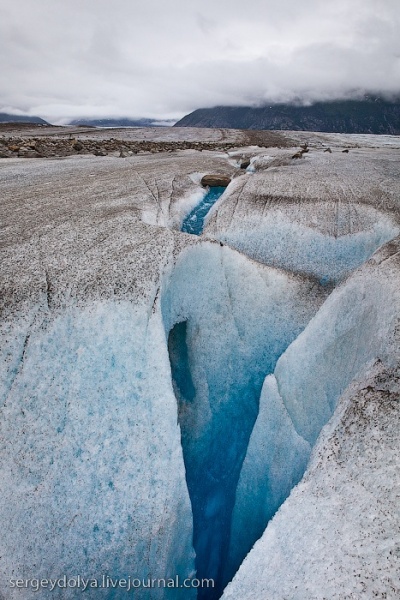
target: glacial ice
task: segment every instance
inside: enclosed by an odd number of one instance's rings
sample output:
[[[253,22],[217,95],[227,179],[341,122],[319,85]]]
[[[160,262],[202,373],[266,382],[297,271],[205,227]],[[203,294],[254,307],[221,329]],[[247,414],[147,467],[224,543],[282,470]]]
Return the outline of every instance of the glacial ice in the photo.
[[[342,392],[362,368],[371,360],[383,354],[389,342],[389,334],[395,327],[398,311],[398,295],[396,278],[391,282],[390,274],[382,268],[381,276],[377,276],[373,264],[364,266],[359,272],[355,272],[347,281],[330,295],[315,317],[309,324],[306,331],[295,340],[278,362],[275,371],[280,393],[297,432],[311,444],[315,443],[322,425],[329,419]]]
[[[390,368],[398,359],[398,317],[400,306],[397,268],[390,259],[396,256],[396,250],[387,245],[365,265],[332,293],[305,329],[278,360],[274,374],[265,380],[259,414],[252,433],[237,488],[232,527],[246,541],[246,531],[257,528],[260,532],[279,505],[279,498],[271,485],[283,483],[278,493],[290,492],[290,477],[294,483],[299,480],[306,465],[310,446],[314,445],[322,428],[333,415],[338,400],[349,384],[360,376],[363,383],[365,369],[376,360],[382,361]],[[318,530],[323,529],[325,536],[336,537],[316,521],[325,518],[317,507],[318,517],[314,514],[313,503],[321,502],[318,497],[309,497],[313,470],[311,465],[307,483],[302,483],[301,492],[295,491],[268,526],[261,540],[250,553],[224,595],[224,599],[269,598],[279,600],[284,596],[304,600],[327,597],[342,598],[344,593],[333,593],[331,586],[324,578],[324,561],[334,568],[335,563],[328,554],[336,546],[318,539]],[[274,409],[276,405],[285,407],[284,441],[287,445],[282,448],[281,427],[279,423],[271,437],[276,417]],[[366,433],[359,419],[350,425],[355,432],[359,429],[360,445],[364,434],[367,447],[374,438],[374,428]],[[349,543],[362,533],[358,532],[359,516],[345,522],[350,534]],[[346,491],[347,502],[357,504],[358,490],[354,487]],[[334,503],[341,502],[332,493],[325,501],[328,513],[335,509]],[[350,559],[360,569],[364,550],[360,548]],[[333,445],[327,453],[325,469],[329,469],[329,455],[337,455],[337,448]],[[392,527],[385,520],[384,513],[379,513],[385,528]],[[379,577],[375,564],[370,566],[375,578]],[[285,464],[285,451],[287,457],[291,456],[294,462]],[[343,575],[336,573],[332,581],[337,582]],[[360,454],[368,461],[364,448]],[[369,523],[363,523],[362,528],[371,527]],[[388,535],[379,531],[378,538]],[[348,451],[355,454],[351,444]],[[362,387],[364,391],[375,388]],[[371,453],[369,460],[375,464]],[[337,565],[343,560],[338,557]],[[346,551],[352,554],[350,546]]]
[[[2,475],[2,492],[0,498],[2,591],[9,598],[28,598],[30,592],[10,589],[7,581],[12,577],[58,578],[65,574],[99,578],[103,575],[141,577],[194,576],[194,555],[192,547],[192,515],[186,486],[175,397],[171,386],[169,364],[160,314],[154,314],[145,307],[132,307],[131,303],[97,302],[85,308],[70,309],[32,331],[25,348],[20,367],[1,409],[0,430],[0,448]],[[151,598],[195,598],[195,590],[172,590],[153,589]],[[41,597],[74,598],[77,592],[72,589],[55,591],[41,590]],[[92,590],[87,597],[111,598],[110,590]],[[148,597],[148,590],[138,590],[134,597]],[[121,589],[112,598],[125,597],[126,591]]]
[[[162,309],[165,329],[169,336],[168,342],[175,393],[177,397],[187,481],[192,504],[194,524],[194,544],[198,577],[210,577],[216,580],[215,598],[221,593],[226,571],[230,580],[238,566],[227,562],[231,516],[237,482],[251,432],[258,413],[260,394],[264,377],[274,369],[277,359],[308,322],[323,300],[324,295],[313,280],[294,276],[254,263],[232,250],[217,244],[206,243],[183,251],[162,294]]]
[[[236,215],[234,220],[216,228],[215,223],[206,229],[207,233],[254,259],[263,263],[296,272],[306,273],[315,276],[323,282],[338,282],[368,259],[377,248],[396,236],[400,230],[398,225],[392,217],[368,206],[357,206],[347,205],[339,210],[334,204],[326,202],[316,210],[316,206],[290,205],[282,202],[277,206],[269,207],[265,214],[260,214],[256,211]],[[352,216],[355,221],[353,225],[349,225],[348,221]]]

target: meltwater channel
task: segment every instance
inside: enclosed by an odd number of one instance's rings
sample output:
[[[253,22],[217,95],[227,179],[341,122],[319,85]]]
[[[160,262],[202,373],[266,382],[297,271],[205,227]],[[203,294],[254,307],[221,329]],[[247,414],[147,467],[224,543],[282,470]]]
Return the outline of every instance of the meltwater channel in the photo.
[[[204,220],[210,209],[222,195],[226,188],[219,186],[211,187],[202,200],[185,218],[183,221],[181,229],[182,232],[196,235],[200,235],[202,233],[204,225]]]

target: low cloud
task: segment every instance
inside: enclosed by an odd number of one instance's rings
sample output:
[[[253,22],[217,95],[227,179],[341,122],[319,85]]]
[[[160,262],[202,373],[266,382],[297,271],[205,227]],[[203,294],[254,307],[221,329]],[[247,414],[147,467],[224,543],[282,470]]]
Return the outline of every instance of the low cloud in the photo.
[[[257,0],[247,4],[240,0],[201,1],[181,0],[135,2],[131,0],[70,0],[63,2],[48,0],[3,0],[0,11],[0,111],[36,114],[57,123],[80,117],[144,117],[164,119],[178,118],[197,108],[219,105],[255,105],[281,101],[301,101],[360,96],[367,91],[390,95],[400,94],[400,6],[397,0],[337,0],[333,2],[286,0],[275,1]]]

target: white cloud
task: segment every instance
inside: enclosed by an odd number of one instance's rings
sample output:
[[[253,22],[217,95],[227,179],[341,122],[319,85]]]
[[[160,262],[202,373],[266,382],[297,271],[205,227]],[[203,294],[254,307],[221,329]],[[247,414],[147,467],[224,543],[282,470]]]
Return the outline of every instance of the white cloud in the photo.
[[[148,0],[144,2],[132,0],[3,0],[0,7],[0,110],[26,111],[52,120],[88,116],[121,116],[163,118],[179,117],[196,108],[223,104],[236,105],[301,98],[305,100],[346,96],[365,91],[400,92],[400,5],[397,0],[337,0],[331,3],[324,0],[253,0],[250,4],[239,0]]]

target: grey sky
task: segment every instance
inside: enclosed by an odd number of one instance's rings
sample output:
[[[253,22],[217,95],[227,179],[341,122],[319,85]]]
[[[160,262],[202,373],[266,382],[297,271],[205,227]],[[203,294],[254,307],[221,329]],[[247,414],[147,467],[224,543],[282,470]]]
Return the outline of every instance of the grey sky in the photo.
[[[201,0],[44,0],[0,0],[0,112],[26,112],[40,115],[54,122],[82,116],[115,116],[177,118],[197,108],[222,104],[243,105],[299,98],[306,100],[347,96],[365,91],[400,92],[400,0]]]

